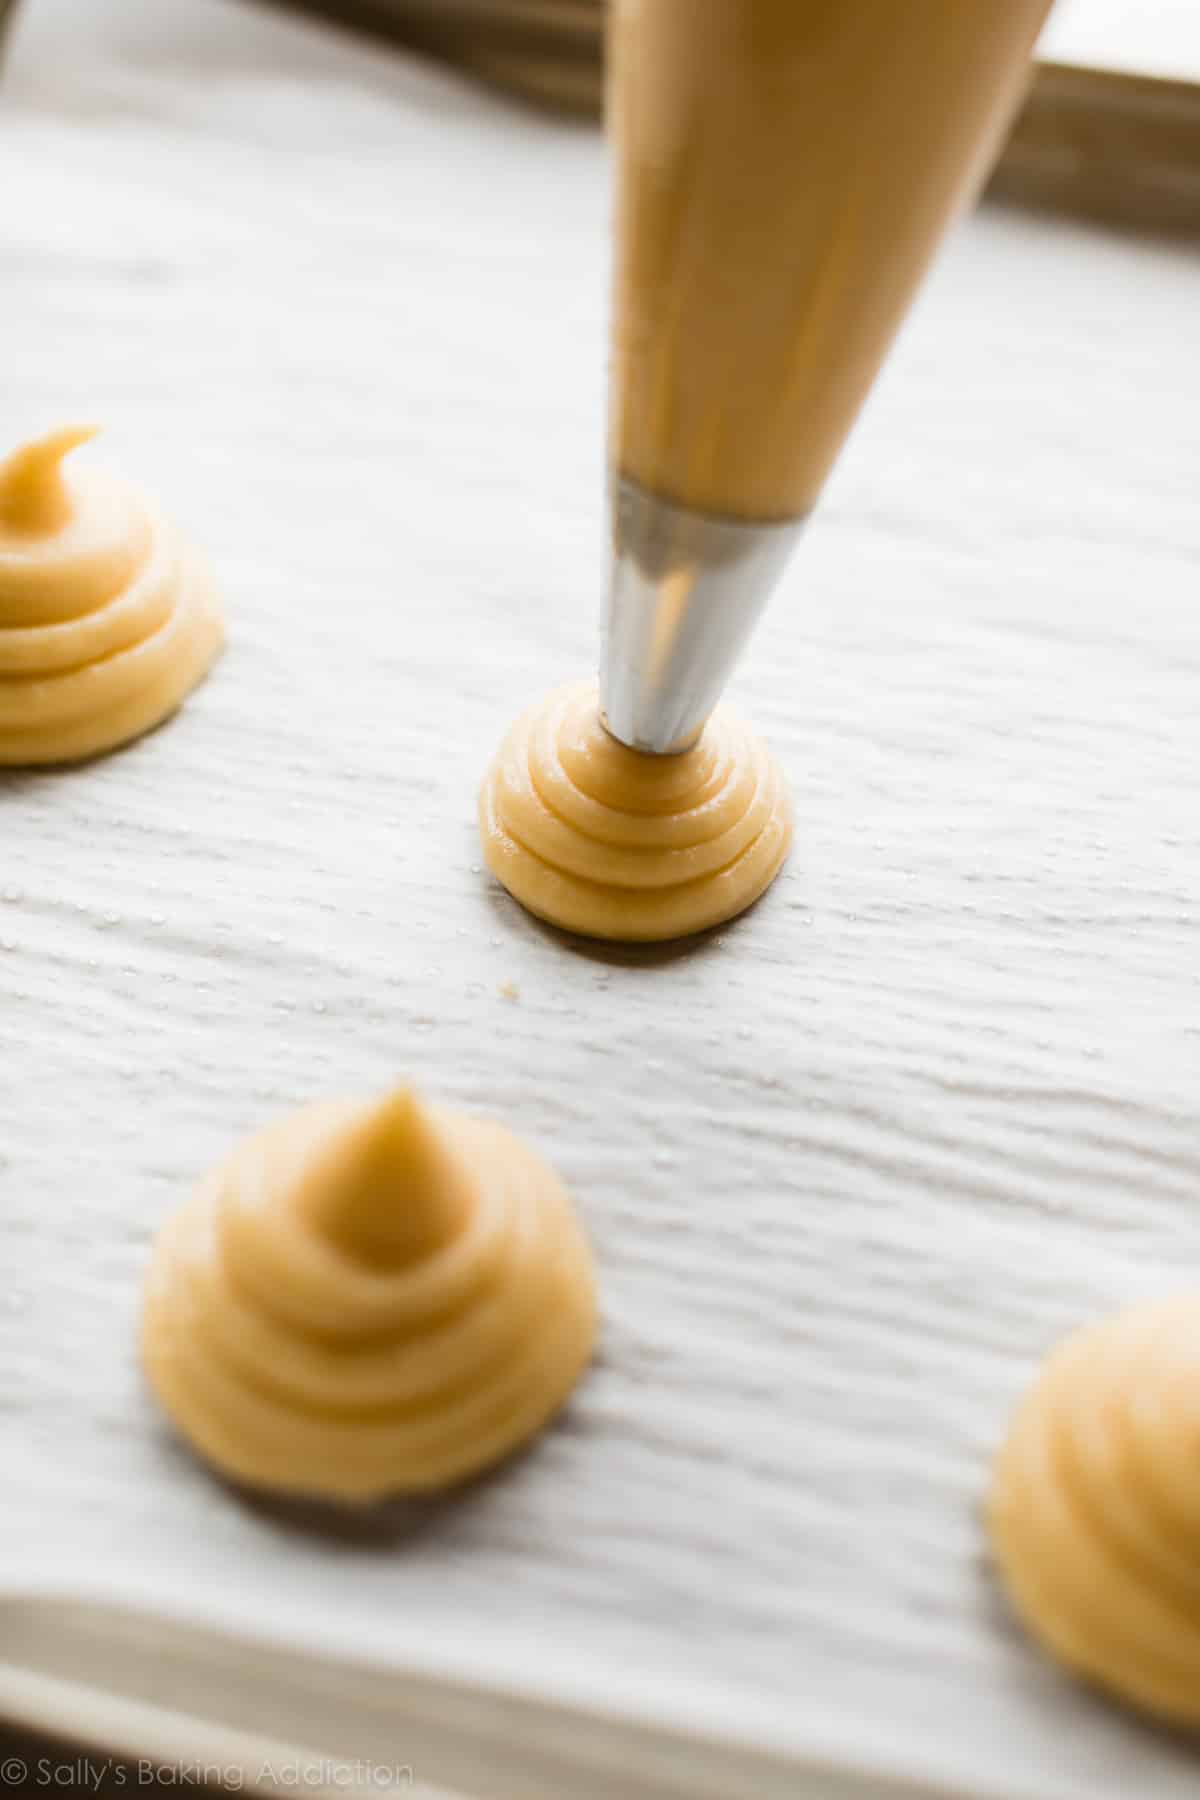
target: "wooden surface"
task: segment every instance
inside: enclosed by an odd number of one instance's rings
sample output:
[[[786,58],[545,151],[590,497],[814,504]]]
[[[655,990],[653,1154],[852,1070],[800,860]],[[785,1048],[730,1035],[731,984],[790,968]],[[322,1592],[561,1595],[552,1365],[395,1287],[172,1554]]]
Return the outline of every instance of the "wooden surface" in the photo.
[[[1195,247],[1200,241],[1200,43],[1192,78],[1176,81],[1044,62],[989,184],[989,197],[1106,225],[1180,237]]]
[[[11,1579],[48,1579],[66,1555],[141,1597],[198,1595],[251,1625],[293,1612],[383,1653],[461,1638],[476,1659],[686,1688],[716,1729],[770,1716],[784,1735],[996,1795],[1167,1800],[1196,1792],[1197,1758],[1083,1694],[1026,1648],[994,1590],[976,1516],[998,1432],[1044,1349],[1077,1319],[1195,1274],[1200,1163],[1200,816],[1197,261],[1183,252],[989,211],[959,231],[925,294],[735,688],[792,776],[799,826],[790,870],[751,917],[676,955],[604,955],[538,928],[480,873],[472,806],[484,759],[521,703],[592,662],[601,570],[606,168],[598,137],[493,102],[423,65],[386,61],[313,28],[226,5],[41,0],[20,19],[0,115],[4,437],[82,415],[111,422],[102,452],[150,482],[214,556],[229,604],[231,648],[210,682],[169,729],[90,769],[0,780],[0,1515]],[[402,1073],[526,1132],[562,1168],[596,1239],[607,1312],[601,1358],[561,1427],[499,1478],[386,1532],[334,1532],[241,1500],[193,1465],[146,1405],[131,1355],[138,1284],[154,1227],[238,1132],[311,1095],[378,1088]]]

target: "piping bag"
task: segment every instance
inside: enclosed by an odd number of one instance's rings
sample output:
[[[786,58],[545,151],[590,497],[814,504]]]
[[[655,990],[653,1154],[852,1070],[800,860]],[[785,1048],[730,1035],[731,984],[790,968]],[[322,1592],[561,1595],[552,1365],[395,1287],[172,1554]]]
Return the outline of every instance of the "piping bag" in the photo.
[[[614,738],[645,753],[678,753],[696,740],[752,633],[947,225],[983,184],[1023,90],[1031,52],[1052,0],[612,0],[608,105],[616,173],[609,442],[611,556],[600,674],[602,720]]]

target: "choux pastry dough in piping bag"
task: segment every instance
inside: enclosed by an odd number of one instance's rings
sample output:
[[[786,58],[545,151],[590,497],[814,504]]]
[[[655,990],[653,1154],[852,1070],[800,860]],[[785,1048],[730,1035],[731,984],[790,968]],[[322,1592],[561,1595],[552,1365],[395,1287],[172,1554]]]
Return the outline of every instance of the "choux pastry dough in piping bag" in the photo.
[[[534,1437],[563,1404],[590,1356],[597,1325],[592,1255],[559,1178],[533,1151],[501,1126],[428,1104],[403,1087],[380,1101],[312,1104],[241,1143],[161,1231],[143,1298],[142,1359],[153,1390],[186,1440],[228,1477],[265,1488],[348,1502],[433,1490],[473,1476]]]
[[[0,465],[0,767],[72,762],[114,749],[148,731],[172,713],[209,670],[224,641],[221,613],[206,566],[150,501],[119,480],[92,470],[68,480],[62,465],[67,454],[96,435],[94,427],[67,427],[20,448]]]

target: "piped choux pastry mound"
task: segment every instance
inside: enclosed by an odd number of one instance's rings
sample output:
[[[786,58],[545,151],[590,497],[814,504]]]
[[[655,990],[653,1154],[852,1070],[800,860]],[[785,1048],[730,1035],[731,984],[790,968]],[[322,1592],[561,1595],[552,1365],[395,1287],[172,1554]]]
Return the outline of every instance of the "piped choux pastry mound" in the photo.
[[[1016,1608],[1035,1637],[1071,1669],[1132,1704],[1177,1725],[1200,1727],[1200,1292],[1182,1298],[1142,1305],[1074,1335],[1053,1353],[1017,1411],[996,1469],[990,1508],[991,1533],[1002,1574]]]
[[[535,1153],[500,1126],[427,1104],[403,1088],[382,1101],[323,1103],[298,1111],[242,1143],[163,1230],[153,1254],[144,1300],[141,1355],[151,1386],[185,1438],[221,1472],[241,1483],[351,1503],[437,1489],[476,1474],[527,1442],[562,1405],[589,1358],[597,1323],[592,1257],[561,1182]]]
[[[93,471],[69,481],[62,466],[67,453],[96,435],[91,427],[68,427],[28,445],[0,464],[0,766],[54,764],[91,757],[137,738],[171,714],[206,673],[222,645],[224,628],[212,584],[205,566],[149,501],[121,481]]]
[[[483,782],[479,808],[481,839],[489,869],[529,911],[571,932],[608,940],[659,941],[697,933],[749,908],[771,883],[786,858],[791,838],[791,809],[782,775],[763,743],[722,706],[711,716],[695,746],[679,754],[658,757],[629,749],[612,738],[602,724],[593,684],[564,686],[516,720]]]

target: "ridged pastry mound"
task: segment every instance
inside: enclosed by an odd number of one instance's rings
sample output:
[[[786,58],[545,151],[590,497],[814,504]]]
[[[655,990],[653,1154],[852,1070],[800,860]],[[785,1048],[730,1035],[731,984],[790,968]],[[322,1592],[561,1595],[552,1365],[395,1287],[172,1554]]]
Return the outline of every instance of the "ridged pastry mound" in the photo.
[[[652,941],[682,937],[727,920],[749,907],[774,880],[791,846],[791,809],[782,775],[763,743],[723,707],[714,712],[694,748],[663,757],[631,750],[612,738],[601,723],[595,686],[576,684],[561,688],[524,714],[509,731],[484,781],[479,808],[482,848],[491,871],[529,911],[571,932],[609,940]]]
[[[266,1488],[356,1503],[439,1488],[472,1476],[529,1440],[562,1405],[589,1358],[597,1323],[590,1251],[559,1179],[530,1149],[501,1127],[423,1103],[405,1088],[380,1102],[311,1105],[243,1142],[162,1231],[153,1256],[144,1301],[141,1355],[152,1387],[183,1435],[226,1476]]]
[[[1016,1607],[1032,1633],[1068,1667],[1125,1700],[1177,1725],[1200,1727],[1200,1293],[1132,1309],[1072,1336],[1053,1353],[1017,1412],[997,1465],[990,1509],[991,1532],[1001,1569]]]
[[[0,766],[51,764],[88,758],[127,742],[165,720],[201,680],[221,648],[224,628],[210,577],[201,560],[149,502],[125,484],[94,471],[68,483],[61,464],[69,451],[93,437],[93,429],[72,426],[25,446],[0,465]]]

